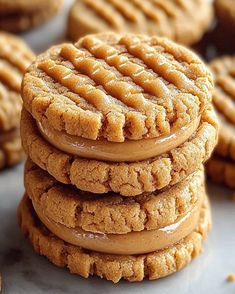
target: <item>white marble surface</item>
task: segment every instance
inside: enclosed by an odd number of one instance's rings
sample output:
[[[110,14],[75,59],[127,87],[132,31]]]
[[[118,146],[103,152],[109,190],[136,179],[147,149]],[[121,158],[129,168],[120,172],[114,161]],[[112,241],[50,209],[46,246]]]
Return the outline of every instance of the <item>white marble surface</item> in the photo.
[[[205,248],[204,253],[185,269],[176,274],[158,281],[145,281],[141,283],[130,283],[123,281],[116,285],[101,279],[94,277],[87,280],[74,275],[69,274],[66,269],[60,269],[54,266],[45,258],[41,257],[34,253],[31,247],[22,235],[17,225],[16,212],[17,205],[23,193],[23,166],[22,164],[14,168],[0,173],[0,270],[3,280],[3,294],[25,294],[29,293],[40,294],[58,294],[65,293],[72,294],[76,293],[87,294],[117,293],[122,294],[128,294],[132,293],[141,294],[159,293],[163,294],[170,293],[184,294],[189,293],[212,294],[230,294],[235,293],[235,283],[230,283],[226,282],[226,277],[229,272],[235,273],[235,257],[234,253],[235,243],[235,203],[231,202],[227,197],[231,192],[215,186],[210,186],[209,193],[211,197],[213,212],[213,229],[205,243]],[[52,43],[60,42],[64,37],[66,14],[71,1],[67,0],[65,7],[62,13],[47,24],[35,30],[23,35],[23,37],[31,46],[35,51],[39,52],[46,49]]]

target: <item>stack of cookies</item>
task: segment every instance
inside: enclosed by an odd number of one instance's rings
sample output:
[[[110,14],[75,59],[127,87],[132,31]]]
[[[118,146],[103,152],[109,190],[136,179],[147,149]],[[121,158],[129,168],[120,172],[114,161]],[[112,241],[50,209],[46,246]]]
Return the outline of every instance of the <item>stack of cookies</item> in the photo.
[[[29,29],[42,23],[50,18],[58,12],[62,5],[63,0],[36,0],[32,1],[28,0],[0,0],[0,30],[3,30],[11,32],[20,32]]]
[[[207,172],[210,178],[217,183],[226,185],[231,188],[235,188],[235,56],[226,56],[217,59],[211,62],[210,67],[214,74],[215,86],[213,97],[214,104],[219,118],[220,124],[219,141],[212,159],[207,163]]]
[[[203,239],[211,226],[210,210],[205,189],[203,164],[211,155],[217,140],[217,121],[211,105],[212,77],[200,59],[187,49],[159,37],[148,37],[128,34],[124,35],[106,33],[95,35],[88,35],[75,44],[64,44],[53,47],[38,57],[25,74],[22,89],[24,108],[22,113],[21,132],[24,149],[28,156],[25,168],[25,194],[18,208],[19,222],[23,233],[28,237],[36,252],[45,256],[59,267],[68,267],[71,272],[86,277],[94,274],[117,283],[122,278],[131,281],[140,281],[146,278],[157,279],[178,271],[188,264],[201,251]]]
[[[76,0],[70,11],[68,19],[68,36],[75,42],[81,37],[87,34],[101,33],[112,30],[119,33],[123,32],[162,36],[167,37],[177,42],[187,45],[191,45],[200,40],[202,36],[209,27],[213,18],[213,8],[211,0],[132,0],[101,0],[97,1],[91,0]]]
[[[23,156],[23,151],[21,146],[20,131],[19,133],[20,116],[22,104],[22,100],[20,94],[21,83],[24,72],[34,59],[34,55],[30,49],[19,39],[9,34],[0,32],[0,170],[4,167],[13,165],[19,162]]]

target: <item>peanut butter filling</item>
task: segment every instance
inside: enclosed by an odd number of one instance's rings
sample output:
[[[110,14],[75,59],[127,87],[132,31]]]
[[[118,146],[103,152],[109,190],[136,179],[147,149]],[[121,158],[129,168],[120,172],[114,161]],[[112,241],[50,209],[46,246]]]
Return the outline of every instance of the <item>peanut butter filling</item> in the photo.
[[[20,136],[20,133],[19,128],[15,128],[9,131],[5,132],[4,132],[0,134],[0,145],[4,144],[6,142],[13,140],[15,138]]]
[[[117,162],[130,162],[144,160],[158,156],[175,148],[183,143],[197,130],[201,118],[198,118],[190,123],[190,124],[166,136],[162,136],[152,139],[130,140],[126,140],[122,143],[110,142],[106,140],[91,140],[76,136],[70,135],[63,131],[58,131],[54,129],[47,124],[37,123],[40,131],[44,138],[51,144],[60,150],[70,154],[76,155],[84,158]]]
[[[115,234],[104,234],[87,232],[79,228],[70,228],[55,222],[47,217],[43,212],[40,206],[33,202],[33,206],[41,222],[55,235],[66,242],[89,250],[111,254],[129,255],[149,253],[166,248],[177,243],[192,232],[198,224],[201,205],[202,205],[203,195],[202,195],[192,210],[176,222],[170,225],[154,230],[146,230],[139,232],[133,232],[121,235]]]

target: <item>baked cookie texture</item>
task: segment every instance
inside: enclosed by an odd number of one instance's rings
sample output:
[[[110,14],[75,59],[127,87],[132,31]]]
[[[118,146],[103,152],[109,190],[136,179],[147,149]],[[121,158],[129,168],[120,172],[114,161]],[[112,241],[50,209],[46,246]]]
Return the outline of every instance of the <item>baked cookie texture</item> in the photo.
[[[52,176],[62,183],[75,185],[78,189],[94,193],[107,193],[111,191],[115,192],[127,197],[139,195],[145,192],[151,192],[178,183],[200,167],[210,156],[217,141],[217,120],[213,110],[209,109],[203,116],[205,119],[198,130],[190,139],[180,146],[160,156],[143,161],[127,163],[125,162],[119,163],[91,160],[74,156],[63,152],[53,146],[46,141],[38,130],[35,122],[27,111],[23,110],[21,122],[22,144],[27,155],[39,166],[43,169],[48,171]]]
[[[161,36],[169,38],[175,41],[186,45],[190,45],[197,42],[208,28],[211,23],[213,16],[213,10],[212,1],[194,0],[190,1],[186,0],[167,0],[163,1],[159,0],[123,0],[119,1],[115,0],[102,1],[84,0],[77,0],[71,8],[68,19],[68,37],[74,41],[87,34],[101,33],[110,30],[121,33],[125,32]]]
[[[207,168],[207,172],[210,178],[216,182],[223,184],[223,183],[232,188],[235,187],[235,115],[234,117],[235,109],[235,97],[234,93],[235,81],[235,73],[234,69],[235,61],[235,56],[225,56],[215,60],[210,63],[210,67],[213,73],[214,73],[215,87],[213,95],[213,100],[218,116],[220,123],[219,141],[218,141],[213,158],[208,163]]]
[[[12,35],[6,33],[0,32],[0,168],[16,164],[23,157],[23,153],[19,131],[20,116],[22,105],[22,101],[20,93],[21,83],[23,75],[26,69],[35,58],[34,54],[22,40]]]
[[[23,81],[22,93],[25,107],[37,121],[47,123],[57,130],[66,132],[70,134],[93,140],[104,138],[112,142],[122,142],[126,139],[137,140],[145,138],[155,138],[161,135],[167,135],[171,132],[190,123],[202,113],[211,100],[211,92],[213,85],[212,76],[197,56],[187,49],[162,38],[131,35],[120,35],[109,33],[86,36],[74,45],[70,44],[63,44],[52,48],[38,57],[26,74]],[[63,113],[64,106],[68,110]]]
[[[18,208],[18,217],[20,226],[23,232],[31,242],[35,251],[41,255],[45,256],[58,267],[67,267],[71,273],[87,278],[91,275],[96,275],[116,283],[122,278],[132,282],[141,281],[145,278],[152,280],[158,279],[169,275],[182,269],[196,257],[202,251],[202,242],[211,226],[211,220],[210,209],[206,200],[200,212],[200,220],[197,228],[188,236],[173,246],[157,252],[153,252],[148,254],[128,256],[122,255],[110,255],[89,251],[69,244],[53,235],[37,218],[34,212],[31,203],[25,195]]]
[[[71,272],[86,277],[94,274],[117,283],[122,278],[131,281],[140,281],[145,278],[158,279],[180,270],[201,252],[203,239],[211,226],[210,210],[205,188],[203,164],[210,156],[217,142],[218,132],[218,121],[211,103],[213,84],[213,77],[201,60],[187,49],[164,38],[125,34],[106,33],[86,36],[75,44],[64,44],[53,47],[38,57],[25,73],[22,85],[23,108],[21,118],[21,136],[24,150],[28,156],[25,166],[24,176],[25,194],[18,209],[19,221],[22,230],[39,254],[43,255],[59,267],[68,267]]]
[[[80,227],[85,231],[106,233],[125,234],[132,231],[137,231],[157,229],[173,223],[189,212],[200,198],[204,187],[204,170],[200,169],[178,184],[169,189],[154,193],[142,195],[138,197],[132,197],[126,198],[114,193],[107,195],[98,195],[84,192],[59,183],[47,173],[38,167],[28,159],[25,168],[25,184],[26,192],[31,200],[39,205],[46,216],[59,223],[71,228]]]
[[[0,0],[0,30],[7,31],[15,33],[24,31],[41,24],[48,20],[58,12],[62,6],[64,0],[45,0],[41,1],[17,0],[13,1],[7,0]]]

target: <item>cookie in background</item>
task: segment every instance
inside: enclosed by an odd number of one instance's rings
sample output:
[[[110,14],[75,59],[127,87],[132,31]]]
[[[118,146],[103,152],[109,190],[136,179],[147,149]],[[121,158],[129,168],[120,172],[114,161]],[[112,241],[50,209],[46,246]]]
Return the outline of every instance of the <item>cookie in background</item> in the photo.
[[[215,88],[213,96],[213,100],[220,122],[219,141],[214,153],[213,158],[211,158],[207,165],[207,173],[212,180],[218,183],[227,185],[228,187],[235,188],[235,56],[225,56],[213,60],[210,64],[211,69],[214,74]]]
[[[34,54],[22,40],[12,35],[6,33],[0,32],[0,170],[4,167],[13,165],[19,162],[23,156],[19,129],[21,108],[22,106],[22,101],[20,93],[21,89],[21,83],[23,75],[26,69],[35,58]]]
[[[87,34],[99,33],[108,31],[123,32],[142,34],[163,36],[185,45],[191,45],[199,41],[210,25],[213,19],[213,8],[212,1],[198,0],[163,0],[110,0],[106,1],[100,0],[76,0],[69,13],[67,35],[71,40],[76,41],[81,37]]]
[[[7,0],[0,0],[0,30],[2,30],[14,33],[21,32],[32,28],[41,24],[45,22],[52,17],[59,11],[63,4],[63,0],[36,0],[32,1],[28,0],[13,0],[15,1]]]

